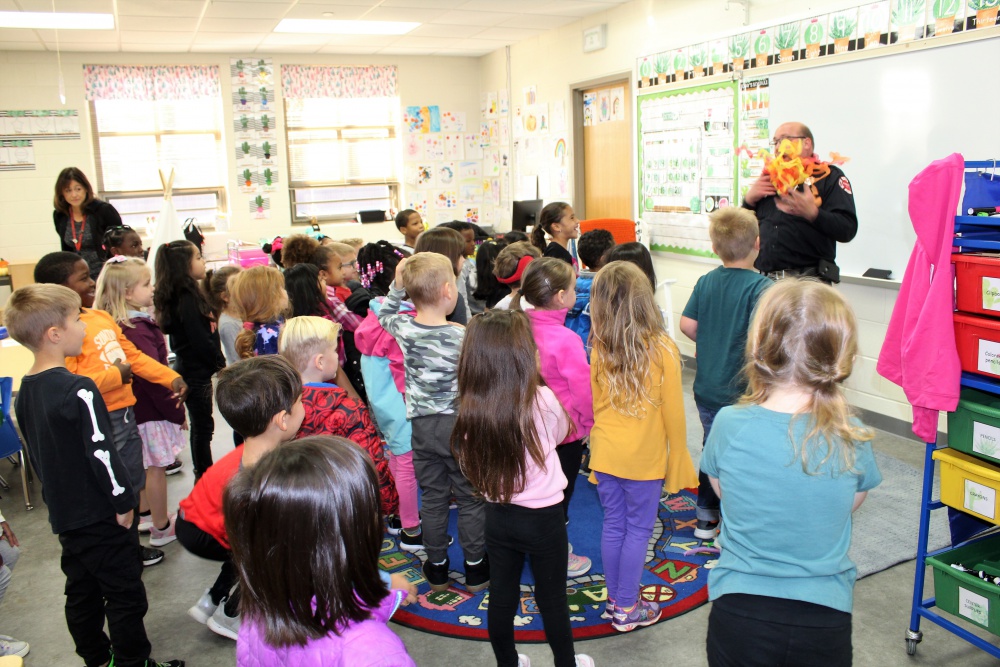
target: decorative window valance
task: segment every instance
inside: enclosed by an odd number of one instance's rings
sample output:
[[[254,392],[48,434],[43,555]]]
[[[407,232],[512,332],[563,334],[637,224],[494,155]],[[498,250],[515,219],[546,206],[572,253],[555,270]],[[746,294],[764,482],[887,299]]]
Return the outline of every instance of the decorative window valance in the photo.
[[[329,98],[375,98],[396,96],[397,67],[393,66],[346,66],[342,67],[287,65],[283,65],[281,69],[282,73],[283,93],[286,98],[306,99]]]
[[[145,101],[168,100],[184,100],[221,97],[219,68],[215,66],[160,66],[84,65],[85,92],[87,100],[130,100]]]

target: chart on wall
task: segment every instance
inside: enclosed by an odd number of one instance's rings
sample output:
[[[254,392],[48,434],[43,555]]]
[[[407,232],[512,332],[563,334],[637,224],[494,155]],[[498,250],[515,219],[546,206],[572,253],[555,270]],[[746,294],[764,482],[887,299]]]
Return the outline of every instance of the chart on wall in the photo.
[[[707,85],[643,95],[637,97],[640,218],[649,226],[651,249],[712,257],[706,214],[718,208],[733,205],[737,200],[737,84],[728,81]]]
[[[270,193],[278,189],[281,180],[277,164],[278,147],[275,112],[276,105],[273,59],[247,56],[230,58],[230,73],[233,92],[232,96],[234,151],[238,188],[252,218],[266,219],[271,217]]]

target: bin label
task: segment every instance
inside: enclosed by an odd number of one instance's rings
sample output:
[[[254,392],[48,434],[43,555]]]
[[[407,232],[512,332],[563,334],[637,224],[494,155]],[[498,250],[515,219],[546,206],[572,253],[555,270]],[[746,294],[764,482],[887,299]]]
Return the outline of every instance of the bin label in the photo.
[[[988,628],[989,610],[989,600],[985,597],[972,592],[960,586],[959,589],[959,613],[970,620],[983,626]]]
[[[963,504],[965,509],[969,510],[977,514],[993,519],[995,518],[996,496],[996,490],[968,479],[964,480],[965,487],[964,500]]]
[[[982,309],[989,310],[1000,311],[1000,279],[988,277],[982,277]]]
[[[1000,459],[1000,429],[974,420],[973,427],[973,438],[972,447],[973,451],[984,456],[996,459]]]
[[[978,370],[990,374],[1000,376],[1000,343],[979,339]]]

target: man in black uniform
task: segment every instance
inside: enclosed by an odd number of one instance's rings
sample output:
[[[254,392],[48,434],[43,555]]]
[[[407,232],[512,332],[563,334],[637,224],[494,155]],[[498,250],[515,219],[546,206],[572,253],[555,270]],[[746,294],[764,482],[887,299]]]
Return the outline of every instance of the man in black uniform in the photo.
[[[815,276],[828,283],[839,282],[839,270],[835,263],[837,242],[847,243],[856,236],[858,225],[851,183],[838,167],[831,165],[829,175],[814,183],[822,203],[818,206],[808,184],[788,191],[785,195],[779,195],[766,172],[749,188],[742,205],[756,213],[760,230],[760,252],[754,267],[774,280],[789,276]],[[813,134],[803,123],[791,122],[779,125],[773,138],[772,151],[785,139],[802,142],[801,156],[811,156],[814,152]]]

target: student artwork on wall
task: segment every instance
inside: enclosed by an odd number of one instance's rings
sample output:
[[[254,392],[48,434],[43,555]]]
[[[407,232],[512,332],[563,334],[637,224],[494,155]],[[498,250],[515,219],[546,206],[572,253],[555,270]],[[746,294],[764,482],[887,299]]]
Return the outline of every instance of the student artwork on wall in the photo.
[[[441,130],[445,132],[461,132],[465,131],[466,125],[466,116],[465,112],[447,111],[441,111]]]
[[[464,143],[464,153],[466,159],[474,160],[478,160],[482,158],[482,148],[480,144],[480,134],[465,134],[463,139]]]
[[[480,109],[482,118],[491,119],[497,117],[498,111],[497,92],[483,92],[481,95],[481,100]]]
[[[507,89],[503,89],[498,92],[498,114],[501,116],[505,116],[509,115],[509,97]]]
[[[441,135],[437,133],[425,135],[424,142],[424,158],[429,161],[444,160],[444,143]]]
[[[427,199],[420,192],[420,196],[412,197],[407,200],[407,208],[418,212],[422,218],[426,217],[428,214],[428,206]]]
[[[479,209],[478,207],[467,207],[465,210],[465,221],[470,223],[477,224],[480,222]]]
[[[0,110],[0,140],[58,140],[80,139],[78,111],[73,108],[63,110]]]
[[[409,133],[404,136],[403,141],[403,149],[404,161],[418,161],[423,159],[424,151],[424,143],[423,139],[419,134]]]
[[[440,186],[452,186],[456,183],[455,162],[443,162],[437,168],[436,174],[437,184]]]
[[[0,171],[10,171],[33,170],[36,168],[33,144],[31,140],[21,139],[15,140],[0,140]]]
[[[419,164],[415,166],[415,177],[414,182],[417,187],[428,187],[435,184],[434,175],[434,166],[427,164]]]
[[[458,196],[456,191],[452,190],[442,190],[437,192],[434,198],[435,207],[439,209],[453,209],[457,207]]]
[[[253,219],[269,219],[271,215],[270,197],[266,197],[261,195],[257,195],[249,201],[249,210]]]
[[[597,93],[584,93],[583,98],[583,124],[585,127],[595,125],[595,112],[597,101]]]
[[[433,133],[441,132],[441,125],[440,108],[434,104],[430,106],[407,106],[404,110],[404,124],[408,132]]]
[[[610,100],[611,116],[610,120],[615,121],[625,121],[625,100],[624,87],[615,87],[610,90]]]

